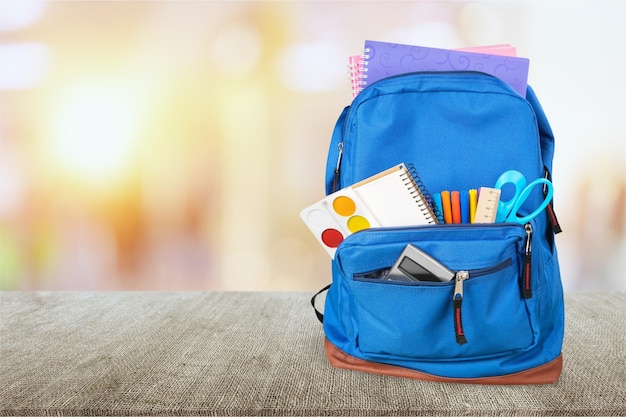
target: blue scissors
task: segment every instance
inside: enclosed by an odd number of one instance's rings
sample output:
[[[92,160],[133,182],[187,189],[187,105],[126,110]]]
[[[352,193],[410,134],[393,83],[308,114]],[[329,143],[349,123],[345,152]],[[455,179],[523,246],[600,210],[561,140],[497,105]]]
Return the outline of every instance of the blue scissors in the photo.
[[[496,222],[511,222],[524,224],[541,213],[547,206],[550,202],[553,196],[553,188],[552,184],[549,180],[542,178],[536,179],[527,186],[525,177],[521,172],[514,170],[510,170],[503,173],[497,180],[494,188],[501,190],[506,184],[513,184],[515,187],[515,194],[510,200],[506,201],[500,200],[496,216]],[[529,196],[533,188],[542,183],[546,188],[547,192],[541,205],[531,213],[523,217],[518,217],[518,212],[521,207]]]

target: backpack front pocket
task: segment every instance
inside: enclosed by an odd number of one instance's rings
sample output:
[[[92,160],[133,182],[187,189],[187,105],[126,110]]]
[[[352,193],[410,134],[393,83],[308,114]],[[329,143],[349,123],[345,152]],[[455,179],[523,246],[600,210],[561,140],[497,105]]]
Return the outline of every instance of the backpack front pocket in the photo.
[[[344,280],[344,288],[352,306],[353,340],[355,347],[366,357],[377,359],[384,357],[431,359],[466,358],[490,355],[526,348],[532,345],[534,340],[529,310],[521,293],[520,283],[524,250],[524,229],[516,226],[499,226],[460,227],[432,226],[421,228],[390,230],[372,230],[350,240],[338,251],[339,279]],[[386,272],[408,242],[418,246],[453,271],[457,271],[456,278],[447,282],[397,282],[384,280]]]

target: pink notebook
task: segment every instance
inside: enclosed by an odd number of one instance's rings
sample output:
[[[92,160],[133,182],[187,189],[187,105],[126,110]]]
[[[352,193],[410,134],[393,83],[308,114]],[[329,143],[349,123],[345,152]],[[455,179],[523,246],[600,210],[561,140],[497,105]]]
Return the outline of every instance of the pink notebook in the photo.
[[[348,69],[349,75],[351,82],[351,87],[353,98],[363,89],[364,85],[363,77],[365,73],[363,70],[363,65],[364,59],[363,55],[353,55],[349,57]]]
[[[516,48],[509,44],[498,44],[494,45],[479,46],[464,48],[455,49],[455,50],[462,51],[479,53],[486,54],[499,55],[503,56],[516,57]]]

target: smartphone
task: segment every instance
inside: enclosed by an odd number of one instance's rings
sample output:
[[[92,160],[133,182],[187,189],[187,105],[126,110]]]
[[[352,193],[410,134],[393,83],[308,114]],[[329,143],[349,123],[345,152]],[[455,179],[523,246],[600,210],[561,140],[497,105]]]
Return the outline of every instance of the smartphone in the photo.
[[[411,244],[408,244],[386,277],[386,280],[393,281],[407,281],[411,282],[420,281],[443,282],[451,280],[454,276],[454,272],[450,270],[439,262],[423,251]]]

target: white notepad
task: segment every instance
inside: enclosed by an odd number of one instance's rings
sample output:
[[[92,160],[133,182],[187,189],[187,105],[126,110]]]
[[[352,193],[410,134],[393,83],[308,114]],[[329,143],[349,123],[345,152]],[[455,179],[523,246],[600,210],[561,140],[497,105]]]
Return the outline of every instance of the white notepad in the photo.
[[[400,164],[355,184],[350,186],[371,212],[379,225],[386,227],[434,224],[438,223],[436,216],[409,169],[404,164]]]

